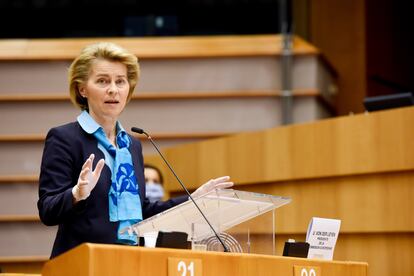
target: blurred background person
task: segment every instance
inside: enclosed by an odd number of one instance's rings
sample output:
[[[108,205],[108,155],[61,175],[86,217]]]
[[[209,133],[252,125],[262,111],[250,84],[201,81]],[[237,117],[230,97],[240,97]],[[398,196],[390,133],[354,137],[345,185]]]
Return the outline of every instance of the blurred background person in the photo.
[[[148,200],[152,203],[163,199],[165,193],[164,192],[164,184],[163,177],[161,172],[158,168],[154,166],[149,164],[145,164],[144,167],[144,172],[146,187],[146,196]]]

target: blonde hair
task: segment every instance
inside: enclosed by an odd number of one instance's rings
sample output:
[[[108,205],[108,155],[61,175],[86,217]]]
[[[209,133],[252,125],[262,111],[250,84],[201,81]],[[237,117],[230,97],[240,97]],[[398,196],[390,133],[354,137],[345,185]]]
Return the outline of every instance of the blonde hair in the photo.
[[[73,104],[83,110],[88,110],[88,104],[87,99],[81,96],[79,89],[79,87],[87,81],[91,70],[91,67],[94,61],[100,59],[119,62],[123,64],[127,67],[127,77],[129,85],[130,86],[127,100],[130,100],[139,79],[140,71],[138,60],[136,56],[128,51],[113,43],[99,42],[101,43],[92,44],[84,48],[76,59],[72,63],[69,69],[68,78],[69,81],[70,97]]]

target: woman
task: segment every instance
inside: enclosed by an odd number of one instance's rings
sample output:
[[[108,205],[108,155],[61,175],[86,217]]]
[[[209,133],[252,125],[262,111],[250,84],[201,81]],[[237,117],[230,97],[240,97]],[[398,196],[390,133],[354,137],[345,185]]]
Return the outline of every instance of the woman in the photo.
[[[146,198],[151,202],[155,202],[160,200],[164,197],[163,178],[161,171],[156,167],[152,165],[148,164],[144,164],[144,174],[146,186]]]
[[[137,238],[126,233],[121,235],[119,230],[176,205],[188,199],[186,196],[176,198],[163,202],[150,203],[145,197],[145,182],[144,178],[142,148],[140,142],[125,131],[118,119],[131,97],[139,78],[139,67],[137,57],[113,43],[98,43],[86,47],[70,66],[69,73],[70,91],[71,101],[82,110],[76,121],[51,129],[47,135],[42,159],[39,183],[39,194],[38,207],[41,220],[45,225],[59,225],[51,256],[52,258],[84,242],[137,245]],[[208,181],[194,192],[192,196],[196,197],[212,189],[230,187],[234,183],[228,182],[229,176]]]

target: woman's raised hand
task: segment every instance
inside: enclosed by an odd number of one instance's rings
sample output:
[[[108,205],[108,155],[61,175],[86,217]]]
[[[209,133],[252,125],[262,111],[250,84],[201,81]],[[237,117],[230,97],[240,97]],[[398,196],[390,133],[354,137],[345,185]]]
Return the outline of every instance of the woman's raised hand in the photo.
[[[95,156],[91,154],[84,164],[80,173],[77,184],[72,188],[72,194],[76,202],[88,198],[91,192],[96,185],[98,181],[105,163],[104,159],[99,160],[94,170],[92,170],[92,167]]]

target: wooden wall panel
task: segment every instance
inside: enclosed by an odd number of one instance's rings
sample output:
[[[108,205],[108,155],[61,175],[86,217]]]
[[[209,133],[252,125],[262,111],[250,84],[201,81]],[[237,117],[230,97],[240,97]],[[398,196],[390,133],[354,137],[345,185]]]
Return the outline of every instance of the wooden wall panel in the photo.
[[[364,111],[362,101],[366,94],[366,41],[365,18],[365,1],[355,0],[339,0],[335,1],[325,0],[313,0],[310,4],[310,40],[318,47],[329,62],[335,68],[338,73],[338,92],[336,105],[338,113],[342,115]]]
[[[411,215],[414,211],[414,203],[412,199],[414,192],[414,171],[400,173],[388,173],[341,177],[320,178],[304,180],[273,182],[258,184],[236,186],[236,189],[289,197],[293,198],[291,203],[278,209],[276,223],[278,233],[298,233],[305,232],[311,217],[324,217],[342,219],[341,232],[349,233],[380,232],[414,232],[414,220]]]
[[[234,181],[240,184],[324,177],[409,170],[414,168],[414,155],[412,151],[414,147],[414,131],[412,127],[414,123],[414,108],[401,108],[401,109],[329,119],[313,123],[301,124],[248,133],[229,136],[218,140],[206,141],[172,148],[165,151],[171,161],[182,175],[185,181],[191,183],[201,183],[206,180],[201,175],[215,175],[222,172],[212,166],[224,158],[226,174],[231,175]],[[198,162],[202,159],[204,165],[196,168],[193,163],[193,168],[199,171],[189,174],[186,169],[190,162]],[[215,154],[216,144],[225,143],[224,149],[220,144],[222,152],[219,159]],[[209,154],[201,154],[200,147],[210,147]],[[184,152],[191,151],[198,157],[188,158]]]
[[[292,237],[303,241],[311,217],[337,218],[341,220],[341,228],[335,256],[335,260],[346,260],[369,261],[370,275],[412,275],[414,268],[412,261],[414,253],[414,204],[412,199],[414,194],[414,132],[412,127],[414,122],[414,108],[410,107],[379,112],[349,116],[249,133],[239,134],[196,143],[166,150],[168,157],[186,183],[194,189],[209,177],[220,175],[230,175],[236,183],[235,189],[291,197],[293,202],[276,210],[277,255],[281,252],[285,240]],[[181,193],[179,186],[167,186],[174,194]],[[251,228],[253,234],[261,233],[261,226]],[[267,239],[257,246],[265,248],[270,245]]]
[[[0,256],[5,256],[9,257],[14,256],[50,256],[57,229],[57,227],[49,227],[42,224],[38,221],[22,222],[16,221],[18,222],[0,222],[0,244],[2,245],[0,248]]]
[[[5,183],[0,183],[0,199],[2,206],[0,209],[0,215],[38,215],[38,212],[36,206],[38,198],[38,185],[34,183],[15,183],[11,184]]]

